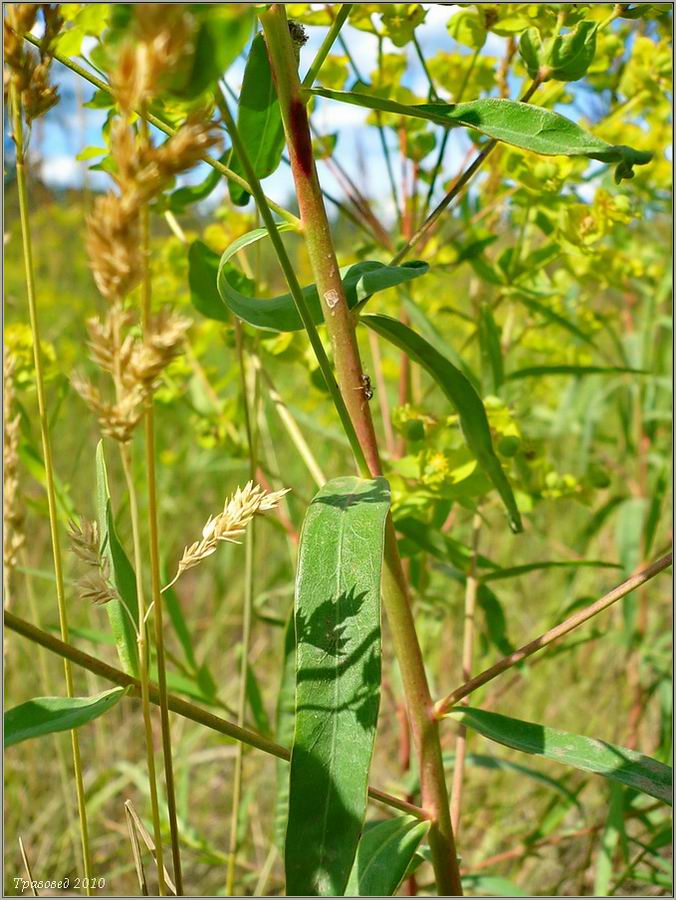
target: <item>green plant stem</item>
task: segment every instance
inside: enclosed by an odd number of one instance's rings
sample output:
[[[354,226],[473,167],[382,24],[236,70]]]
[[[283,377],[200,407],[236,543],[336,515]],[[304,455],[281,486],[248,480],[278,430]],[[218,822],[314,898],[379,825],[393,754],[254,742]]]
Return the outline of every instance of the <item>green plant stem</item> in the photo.
[[[649,566],[633,575],[594,603],[586,607],[559,624],[523,646],[497,663],[458,687],[446,697],[435,704],[436,715],[440,717],[461,700],[510,668],[583,624],[654,577],[672,564],[672,556],[670,552]]]
[[[255,523],[253,520],[247,532],[245,543],[245,587],[244,594],[240,666],[237,705],[237,723],[240,728],[244,725],[247,699],[247,685],[253,604],[254,574]],[[243,758],[244,744],[239,741],[236,752],[233,779],[232,804],[225,895],[234,896],[235,871],[238,848],[238,831],[242,790]],[[253,427],[254,418],[250,411],[246,359],[243,343],[243,328],[241,323],[236,320],[235,330],[238,360],[241,382],[241,391],[249,458],[249,477],[254,480],[257,469],[256,442]],[[256,405],[256,390],[254,385],[254,409]]]
[[[161,587],[155,448],[154,407],[152,394],[147,398],[144,416],[146,477],[147,478],[149,551],[155,645],[160,697],[160,714],[162,746],[175,887],[177,896],[183,895],[182,872],[171,737],[171,731],[167,701],[167,682],[164,644],[163,603]],[[145,337],[151,325],[152,280],[150,265],[150,215],[147,205],[142,214],[143,273],[142,288],[142,328]],[[142,119],[141,134],[145,143],[149,141],[148,126],[146,121]]]
[[[24,136],[20,93],[13,84],[11,91],[11,109],[13,133],[16,149],[16,178],[19,203],[27,297],[32,338],[37,399],[45,472],[51,542],[61,639],[67,644],[69,636],[57,510],[54,470],[42,365],[42,355],[34,276],[34,272],[27,190]],[[92,874],[83,774],[78,733],[74,729],[71,733],[71,742],[83,861],[83,873],[89,886]],[[75,696],[72,671],[69,661],[64,659],[64,668],[67,696]],[[91,888],[87,886],[87,894],[91,896]]]
[[[112,88],[108,84],[68,57],[54,49],[50,49],[50,54],[62,64],[100,90],[113,96]],[[248,182],[228,167],[212,156],[206,154],[200,158],[226,178],[236,184],[249,193],[253,193]],[[140,117],[168,136],[174,135],[177,131],[168,121],[147,111],[134,110]],[[295,215],[281,206],[271,199],[266,197],[266,202],[272,210],[296,228],[300,228],[300,221]],[[24,39],[35,46],[40,46],[40,40],[29,34],[25,34]]]
[[[427,216],[438,178],[440,173],[447,144],[451,133],[451,129],[445,129],[443,133],[438,153],[431,176],[430,183],[421,215],[423,219]],[[480,52],[480,48],[477,48],[472,57],[457,94],[454,98],[455,103],[461,102],[472,71],[475,67],[476,61]]]
[[[307,249],[333,349],[338,381],[372,475],[381,474],[380,458],[369,407],[363,391],[363,375],[356,338],[354,320],[346,302],[329,225],[322,198],[312,151],[310,130],[283,4],[274,4],[260,14],[280,105]],[[419,756],[423,804],[432,821],[429,839],[438,891],[442,895],[462,895],[462,890],[451,826],[439,735],[399,554],[392,519],[389,515],[386,526],[382,594],[402,675],[416,748]]]
[[[236,152],[249,179],[251,192],[268,233],[294,301],[297,310],[306,331],[320,368],[355,457],[359,470],[366,475],[369,471],[364,454],[347,407],[337,383],[317,329],[306,306],[301,287],[272,216],[258,179],[253,169],[247,150],[242,141],[223,93],[219,90],[216,95],[220,111]]]
[[[140,680],[90,655],[46,632],[8,611],[4,611],[4,621],[5,627],[35,643],[112,683],[131,689],[132,696],[139,696],[141,692]],[[210,729],[225,736],[244,743],[280,759],[288,761],[290,757],[289,750],[254,730],[238,726],[182,698],[170,693],[168,699],[170,710],[180,716]],[[373,787],[369,787],[369,798],[422,820],[430,818],[424,810],[408,802]],[[149,697],[152,704],[159,705],[159,692],[156,685],[149,683]]]
[[[160,896],[166,896],[166,887],[164,875],[163,852],[153,744],[152,721],[150,708],[149,667],[145,597],[142,580],[143,557],[141,548],[140,529],[137,496],[133,478],[130,448],[128,444],[120,444],[120,455],[128,492],[132,533],[139,622],[138,642],[141,698],[144,727],[149,788],[151,803],[151,812],[157,860],[158,887]]]
[[[418,40],[414,31],[412,38],[413,45],[417,56],[429,85],[428,98],[431,102],[438,100],[438,96],[435,85],[428,67]]]
[[[462,671],[463,679],[467,682],[471,677],[473,658],[473,649],[475,629],[475,617],[478,586],[477,573],[477,563],[481,517],[478,512],[473,516],[472,533],[472,559],[466,581],[465,596]],[[451,820],[453,825],[454,835],[458,835],[463,791],[467,728],[460,725],[456,740],[455,756],[451,794]]]
[[[354,4],[342,4],[331,25],[311,65],[303,79],[302,85],[306,88],[311,87],[325,60],[331,48],[336,40],[339,36],[343,25],[348,17],[353,5]]]
[[[391,158],[385,135],[385,130],[382,124],[382,116],[380,111],[376,111],[376,120],[382,153],[385,161],[394,209],[396,215],[398,228],[401,230],[402,224],[402,214],[400,206]],[[380,34],[378,37],[378,58],[379,78],[382,79],[382,60],[383,52],[382,48],[383,40]]]
[[[390,261],[390,265],[398,265],[416,247],[452,201],[458,196],[499,142],[492,138],[458,178],[452,187],[407,242]],[[527,103],[539,85],[538,81],[534,80],[521,98],[521,102]]]
[[[267,397],[273,404],[291,440],[317,486],[321,487],[327,480],[315,457],[306,441],[302,432],[276,388],[267,370],[263,367],[260,359],[256,356],[253,360],[267,385]]]

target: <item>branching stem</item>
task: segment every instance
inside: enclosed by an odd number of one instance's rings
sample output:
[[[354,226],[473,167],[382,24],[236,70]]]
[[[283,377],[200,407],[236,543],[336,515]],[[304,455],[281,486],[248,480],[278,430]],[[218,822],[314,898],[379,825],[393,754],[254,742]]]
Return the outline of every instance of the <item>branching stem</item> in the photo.
[[[4,616],[5,627],[75,664],[115,684],[132,689],[129,694],[139,697],[141,690],[140,680],[60,640],[55,636],[36,627],[5,609]],[[168,696],[169,709],[176,714],[225,736],[249,745],[277,758],[288,761],[290,757],[289,750],[261,734],[247,728],[241,727],[171,693]],[[378,789],[369,787],[369,798],[422,820],[429,818],[426,812],[419,807]],[[157,686],[149,683],[149,697],[152,704],[159,705],[159,692]]]
[[[347,304],[314,161],[309,123],[283,3],[273,5],[260,14],[280,105],[306,245],[333,350],[338,383],[368,467],[367,472],[372,476],[382,473],[379,453],[369,407],[363,391],[363,373],[355,331],[355,322]],[[461,895],[462,891],[451,825],[439,735],[411,609],[406,581],[399,556],[393,522],[389,515],[386,527],[382,587],[383,601],[391,627],[395,650],[402,674],[412,730],[419,758],[423,805],[432,821],[429,838],[438,891],[442,895]]]
[[[467,681],[437,703],[435,707],[436,715],[441,718],[449,709],[471,693],[520,662],[586,622],[654,577],[672,564],[672,554],[669,553],[622,583],[594,603],[576,613],[558,625],[523,646],[488,669]]]

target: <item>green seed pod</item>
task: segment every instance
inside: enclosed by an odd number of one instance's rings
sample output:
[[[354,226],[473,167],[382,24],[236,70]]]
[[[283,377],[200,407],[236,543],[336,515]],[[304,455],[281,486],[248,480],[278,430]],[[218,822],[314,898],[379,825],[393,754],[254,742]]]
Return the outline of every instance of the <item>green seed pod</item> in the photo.
[[[422,441],[425,437],[425,431],[423,422],[417,418],[406,423],[406,436],[409,441]]]
[[[497,449],[499,454],[507,458],[512,457],[516,454],[520,446],[520,439],[515,436],[506,435],[500,438],[497,444]]]
[[[597,23],[581,20],[573,31],[563,36],[559,35],[552,41],[548,54],[547,64],[551,69],[551,78],[562,81],[574,81],[583,77],[586,73],[594,58],[596,47]]]
[[[529,75],[532,78],[537,78],[543,63],[543,57],[544,49],[541,36],[539,30],[534,27],[530,27],[523,32],[520,38],[519,45],[519,52]]]

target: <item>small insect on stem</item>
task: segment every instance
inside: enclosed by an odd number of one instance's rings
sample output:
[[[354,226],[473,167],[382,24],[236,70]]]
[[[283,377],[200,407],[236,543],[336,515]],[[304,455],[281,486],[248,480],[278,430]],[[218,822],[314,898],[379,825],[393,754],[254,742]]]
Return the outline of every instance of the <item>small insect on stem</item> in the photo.
[[[366,402],[370,401],[372,398],[374,393],[369,375],[365,373],[362,373],[359,378],[360,382],[360,386],[354,389],[361,391]]]

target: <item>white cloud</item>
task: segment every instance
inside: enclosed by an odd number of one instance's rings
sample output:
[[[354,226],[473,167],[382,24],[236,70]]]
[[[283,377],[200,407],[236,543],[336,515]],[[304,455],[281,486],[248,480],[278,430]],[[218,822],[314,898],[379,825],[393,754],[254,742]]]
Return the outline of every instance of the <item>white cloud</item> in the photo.
[[[69,155],[59,154],[60,155],[50,156],[44,159],[41,166],[41,171],[42,179],[48,184],[55,187],[65,187],[70,186],[81,181],[81,168],[82,164]]]

